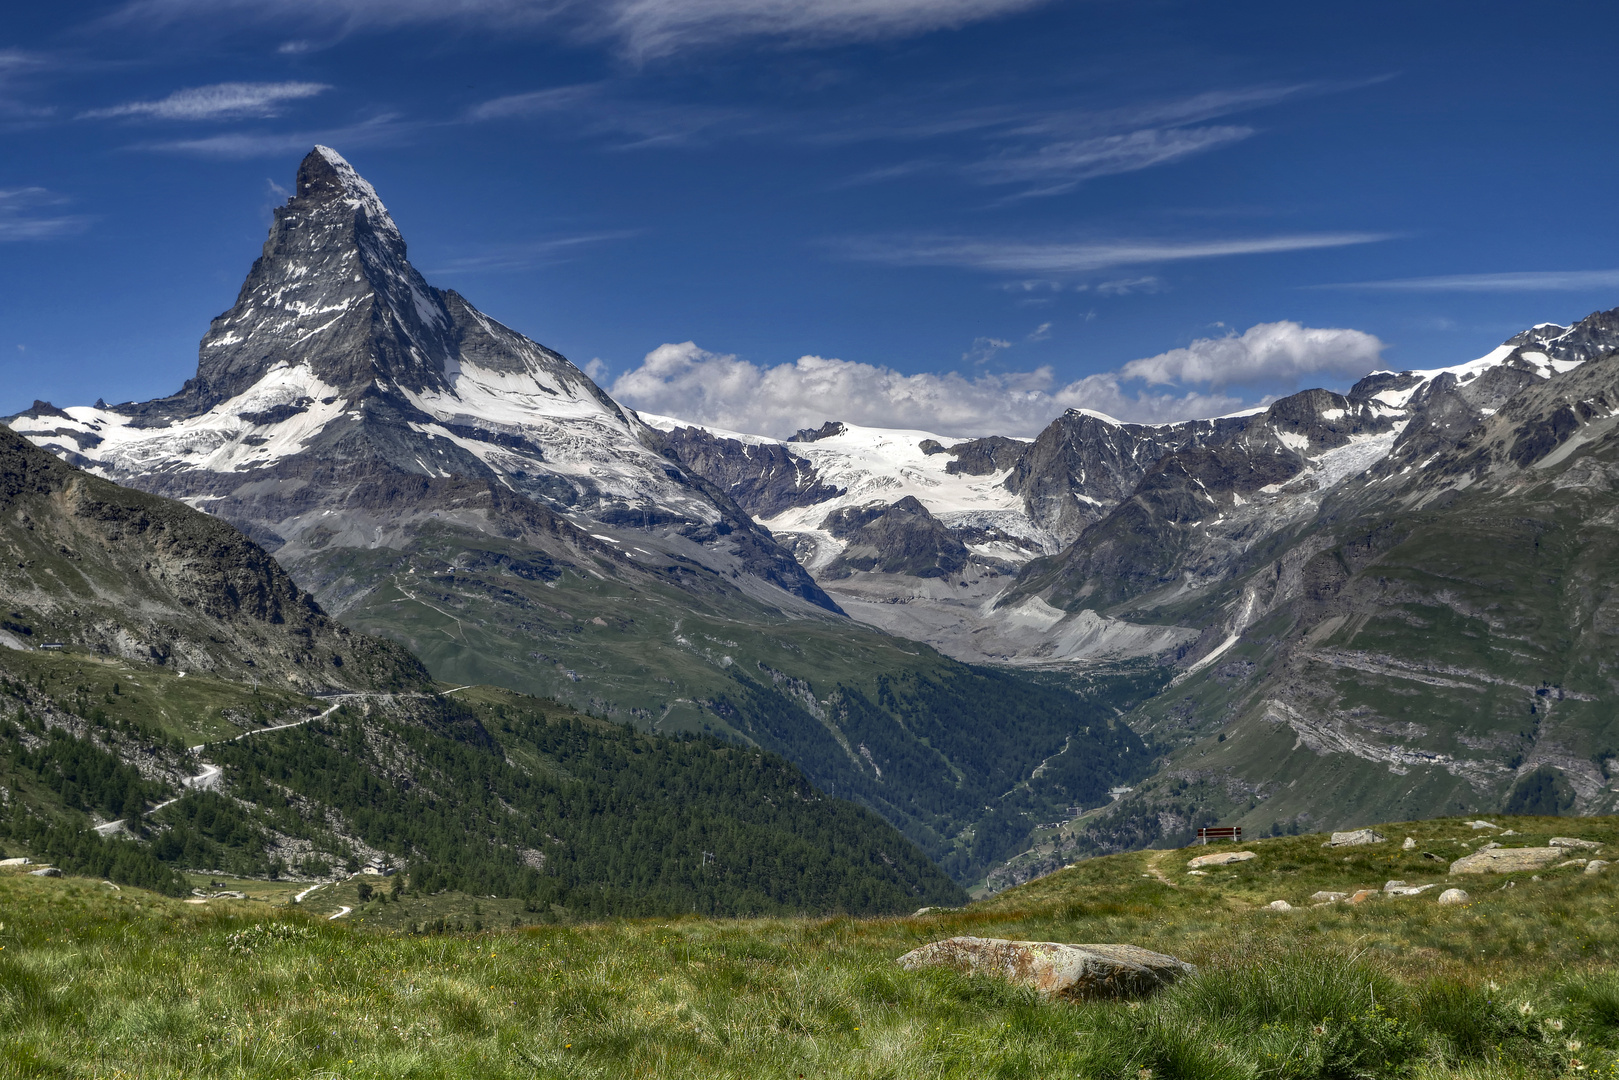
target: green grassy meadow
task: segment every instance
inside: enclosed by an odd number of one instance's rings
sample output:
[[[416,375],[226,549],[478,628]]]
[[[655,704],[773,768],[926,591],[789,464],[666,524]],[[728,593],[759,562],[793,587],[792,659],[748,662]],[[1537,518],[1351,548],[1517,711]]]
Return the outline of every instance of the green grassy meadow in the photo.
[[[1258,858],[1195,877],[1184,862],[1206,850],[1146,851],[1091,860],[969,907],[908,918],[652,919],[501,929],[496,902],[452,894],[387,898],[392,879],[373,879],[379,897],[358,904],[358,879],[326,887],[289,907],[284,882],[250,900],[189,903],[86,879],[0,875],[0,1077],[1122,1077],[1539,1077],[1619,1074],[1619,867],[1591,876],[1577,865],[1533,874],[1446,877],[1449,861],[1497,835],[1447,820],[1384,827],[1389,843],[1354,849],[1323,849],[1321,836],[1279,837],[1245,844]],[[918,944],[957,934],[1071,942],[1130,942],[1192,960],[1200,972],[1145,1003],[1052,1002],[992,979],[900,970],[893,960]],[[1381,887],[1389,879],[1462,885],[1473,897],[1465,906],[1438,906],[1436,894],[1307,907],[1311,891]],[[1619,847],[1619,819],[1501,818],[1509,847],[1567,834]],[[418,932],[434,908],[452,924],[482,917],[482,932]],[[1264,907],[1277,898],[1299,906],[1284,913]]]

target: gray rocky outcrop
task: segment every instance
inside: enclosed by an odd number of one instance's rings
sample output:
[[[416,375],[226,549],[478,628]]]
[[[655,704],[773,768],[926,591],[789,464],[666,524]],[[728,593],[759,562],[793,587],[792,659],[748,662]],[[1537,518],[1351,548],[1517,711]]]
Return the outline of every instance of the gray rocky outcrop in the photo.
[[[1448,870],[1452,874],[1477,873],[1512,873],[1542,869],[1566,857],[1566,849],[1550,847],[1522,848],[1508,848],[1503,847],[1479,851],[1454,861]]]
[[[1357,830],[1332,833],[1330,839],[1324,846],[1331,847],[1362,846],[1386,842],[1386,837],[1372,829],[1366,828]]]
[[[1188,861],[1187,866],[1192,869],[1199,869],[1214,866],[1220,866],[1253,860],[1257,858],[1257,854],[1252,851],[1237,851],[1219,852],[1197,856]]]
[[[1148,995],[1195,971],[1193,966],[1174,957],[1131,945],[1035,942],[961,936],[925,945],[900,957],[897,962],[907,971],[941,967],[964,973],[990,975],[1032,988],[1048,996],[1082,1000],[1135,998]]]
[[[943,577],[961,572],[970,558],[967,548],[915,498],[908,496],[890,505],[878,503],[840,509],[829,514],[820,526],[835,538],[846,541],[846,547],[824,573],[829,577],[844,576],[855,570],[909,575],[922,578]]]

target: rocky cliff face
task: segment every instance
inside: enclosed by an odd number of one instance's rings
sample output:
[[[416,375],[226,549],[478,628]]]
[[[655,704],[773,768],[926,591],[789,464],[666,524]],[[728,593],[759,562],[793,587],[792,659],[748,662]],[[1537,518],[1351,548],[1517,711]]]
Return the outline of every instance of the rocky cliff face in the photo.
[[[329,619],[309,593],[301,590],[269,555],[227,524],[182,505],[115,485],[64,463],[0,427],[0,645],[29,651],[53,643],[192,672],[207,672],[310,692],[419,688],[427,676],[417,661],[396,646],[352,632]]]

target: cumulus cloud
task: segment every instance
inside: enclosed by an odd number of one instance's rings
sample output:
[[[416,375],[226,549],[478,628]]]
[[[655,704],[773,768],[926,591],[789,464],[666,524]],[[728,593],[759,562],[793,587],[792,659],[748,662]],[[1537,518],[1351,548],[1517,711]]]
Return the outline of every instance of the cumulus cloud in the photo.
[[[1051,367],[967,377],[957,373],[905,374],[884,366],[809,355],[777,366],[760,366],[734,355],[707,351],[690,342],[661,345],[610,385],[612,396],[638,410],[716,428],[779,437],[835,419],[862,425],[920,430],[961,437],[995,434],[1033,436],[1067,408],[1085,409],[1138,423],[1159,423],[1226,414],[1243,407],[1246,400],[1225,390],[1234,385],[1281,388],[1306,375],[1356,376],[1378,366],[1383,345],[1375,336],[1354,330],[1310,328],[1286,321],[1254,326],[1241,335],[1197,340],[1187,347],[1130,362],[1120,369],[1059,385]],[[605,365],[593,360],[590,374],[601,379]]]
[[[1145,381],[1149,386],[1195,383],[1218,389],[1232,385],[1282,384],[1292,386],[1300,377],[1312,375],[1357,376],[1376,367],[1384,345],[1376,336],[1354,329],[1309,328],[1291,320],[1255,325],[1240,335],[1195,340],[1187,346],[1126,363],[1120,371],[1122,378]]]
[[[205,121],[272,117],[278,115],[284,103],[315,96],[331,88],[327,84],[293,81],[273,83],[230,82],[180,90],[158,100],[131,102],[81,113],[81,118],[103,119],[135,116],[177,121]]]
[[[955,27],[1036,7],[1050,0],[279,0],[271,5],[259,0],[134,0],[113,18],[128,25],[223,19],[288,22],[349,31],[426,24],[478,25],[498,28],[560,26],[583,38],[615,40],[623,52],[640,59],[663,56],[688,48],[753,38],[774,38],[797,44],[888,39]]]
[[[813,356],[769,368],[732,355],[713,353],[688,342],[661,346],[648,354],[640,366],[619,376],[609,389],[612,396],[636,409],[713,427],[780,437],[833,418],[864,425],[916,429],[963,437],[997,434],[1032,436],[1067,408],[1085,408],[1130,420],[1158,422],[1223,413],[1240,406],[1241,400],[1224,394],[1130,392],[1115,375],[1095,375],[1059,387],[1049,366],[1021,373],[986,374],[971,378],[954,373],[903,374],[888,367]]]

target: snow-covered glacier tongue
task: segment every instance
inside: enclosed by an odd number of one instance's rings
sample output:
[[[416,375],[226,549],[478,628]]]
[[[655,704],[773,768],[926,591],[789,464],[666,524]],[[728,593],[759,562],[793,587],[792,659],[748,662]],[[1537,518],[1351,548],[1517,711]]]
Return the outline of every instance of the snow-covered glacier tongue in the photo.
[[[837,610],[799,565],[729,500],[663,454],[662,436],[614,401],[571,361],[484,315],[456,292],[436,289],[410,264],[403,235],[374,189],[336,151],[319,145],[300,163],[295,194],[281,208],[232,308],[215,319],[200,343],[197,374],[171,397],[114,406],[38,407],[10,421],[29,439],[113,480],[190,503],[237,524],[291,567],[332,548],[385,548],[434,520],[490,532],[543,534],[558,557],[701,566],[780,608]],[[327,591],[323,599],[341,609],[343,598]]]

